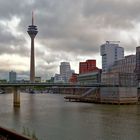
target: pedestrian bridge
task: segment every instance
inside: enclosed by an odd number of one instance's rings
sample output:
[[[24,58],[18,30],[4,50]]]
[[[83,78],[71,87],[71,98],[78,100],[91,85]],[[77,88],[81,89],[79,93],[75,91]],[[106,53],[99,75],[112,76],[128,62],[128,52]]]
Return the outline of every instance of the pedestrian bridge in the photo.
[[[45,87],[56,87],[54,86],[59,87],[92,87],[103,86],[103,84],[101,85],[100,83],[86,84],[76,84],[62,83],[0,83],[0,87],[27,87],[31,86],[30,87],[34,86],[38,86],[42,87],[40,86]]]
[[[20,90],[18,90],[22,87],[26,87],[24,88],[28,87],[32,88],[35,87],[39,87],[54,88],[69,88],[69,89],[73,88],[74,89],[79,88],[83,89],[81,88],[89,88],[98,87],[111,86],[109,85],[105,85],[97,83],[91,84],[76,84],[60,83],[1,83],[0,85],[0,89],[1,88],[11,87],[12,88],[13,98],[13,103],[14,107],[20,107]]]

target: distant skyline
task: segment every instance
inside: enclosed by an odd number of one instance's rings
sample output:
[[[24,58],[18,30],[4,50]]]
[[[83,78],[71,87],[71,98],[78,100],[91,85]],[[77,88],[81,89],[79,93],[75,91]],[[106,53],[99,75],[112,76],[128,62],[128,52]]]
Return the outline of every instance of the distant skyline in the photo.
[[[40,76],[47,79],[59,72],[59,68],[60,62],[65,61],[70,62],[72,68],[78,72],[79,62],[84,61],[88,59],[97,59],[97,67],[101,67],[100,45],[106,42],[106,40],[110,40],[121,41],[120,46],[124,47],[125,54],[135,54],[135,50],[138,45],[140,45],[140,16],[139,12],[140,6],[140,1],[138,0],[96,0],[29,0],[20,1],[18,0],[13,0],[10,3],[9,0],[0,0],[0,79],[4,78],[8,79],[8,75],[9,71],[13,70],[17,72],[18,78],[23,79],[21,78],[29,79],[29,74],[30,66],[29,62],[30,58],[30,38],[27,33],[27,28],[31,21],[31,13],[34,9],[36,19],[35,23],[38,27],[39,33],[36,39],[35,49],[36,55],[36,76]]]

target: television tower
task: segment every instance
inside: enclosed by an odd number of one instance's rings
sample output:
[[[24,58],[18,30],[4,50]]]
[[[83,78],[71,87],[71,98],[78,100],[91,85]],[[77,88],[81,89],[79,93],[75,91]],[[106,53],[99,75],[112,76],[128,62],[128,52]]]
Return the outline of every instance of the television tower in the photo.
[[[32,11],[32,25],[29,25],[28,27],[28,31],[27,31],[31,39],[31,49],[30,64],[30,82],[35,82],[35,63],[34,48],[34,39],[38,32],[37,28],[38,27],[34,25],[34,14]]]

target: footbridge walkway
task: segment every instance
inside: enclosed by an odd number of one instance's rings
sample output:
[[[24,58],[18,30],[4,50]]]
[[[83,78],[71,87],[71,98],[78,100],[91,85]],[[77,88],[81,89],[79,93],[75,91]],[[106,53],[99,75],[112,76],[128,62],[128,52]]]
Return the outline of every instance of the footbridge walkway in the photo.
[[[1,88],[11,87],[12,88],[13,98],[13,103],[14,107],[20,107],[20,88],[25,87],[25,88],[28,87],[32,88],[35,87],[40,87],[51,88],[55,89],[54,88],[58,89],[57,88],[61,89],[60,88],[72,89],[71,88],[75,89],[78,88],[82,88],[80,89],[85,88],[90,89],[91,87],[91,90],[87,91],[83,96],[85,96],[91,92],[89,91],[91,91],[95,88],[94,87],[106,86],[107,85],[102,85],[98,83],[90,84],[74,84],[60,83],[62,84],[58,83],[6,83],[2,84],[1,82],[0,87]]]

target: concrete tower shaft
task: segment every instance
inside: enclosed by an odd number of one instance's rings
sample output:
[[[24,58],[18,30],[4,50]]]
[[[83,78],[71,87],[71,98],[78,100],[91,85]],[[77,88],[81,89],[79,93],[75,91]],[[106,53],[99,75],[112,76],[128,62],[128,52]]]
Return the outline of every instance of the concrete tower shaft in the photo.
[[[37,28],[38,27],[34,25],[34,14],[32,11],[32,25],[30,25],[28,26],[28,30],[27,31],[29,35],[31,38],[31,50],[30,65],[30,82],[35,82],[35,62],[34,47],[34,39],[38,32]]]

